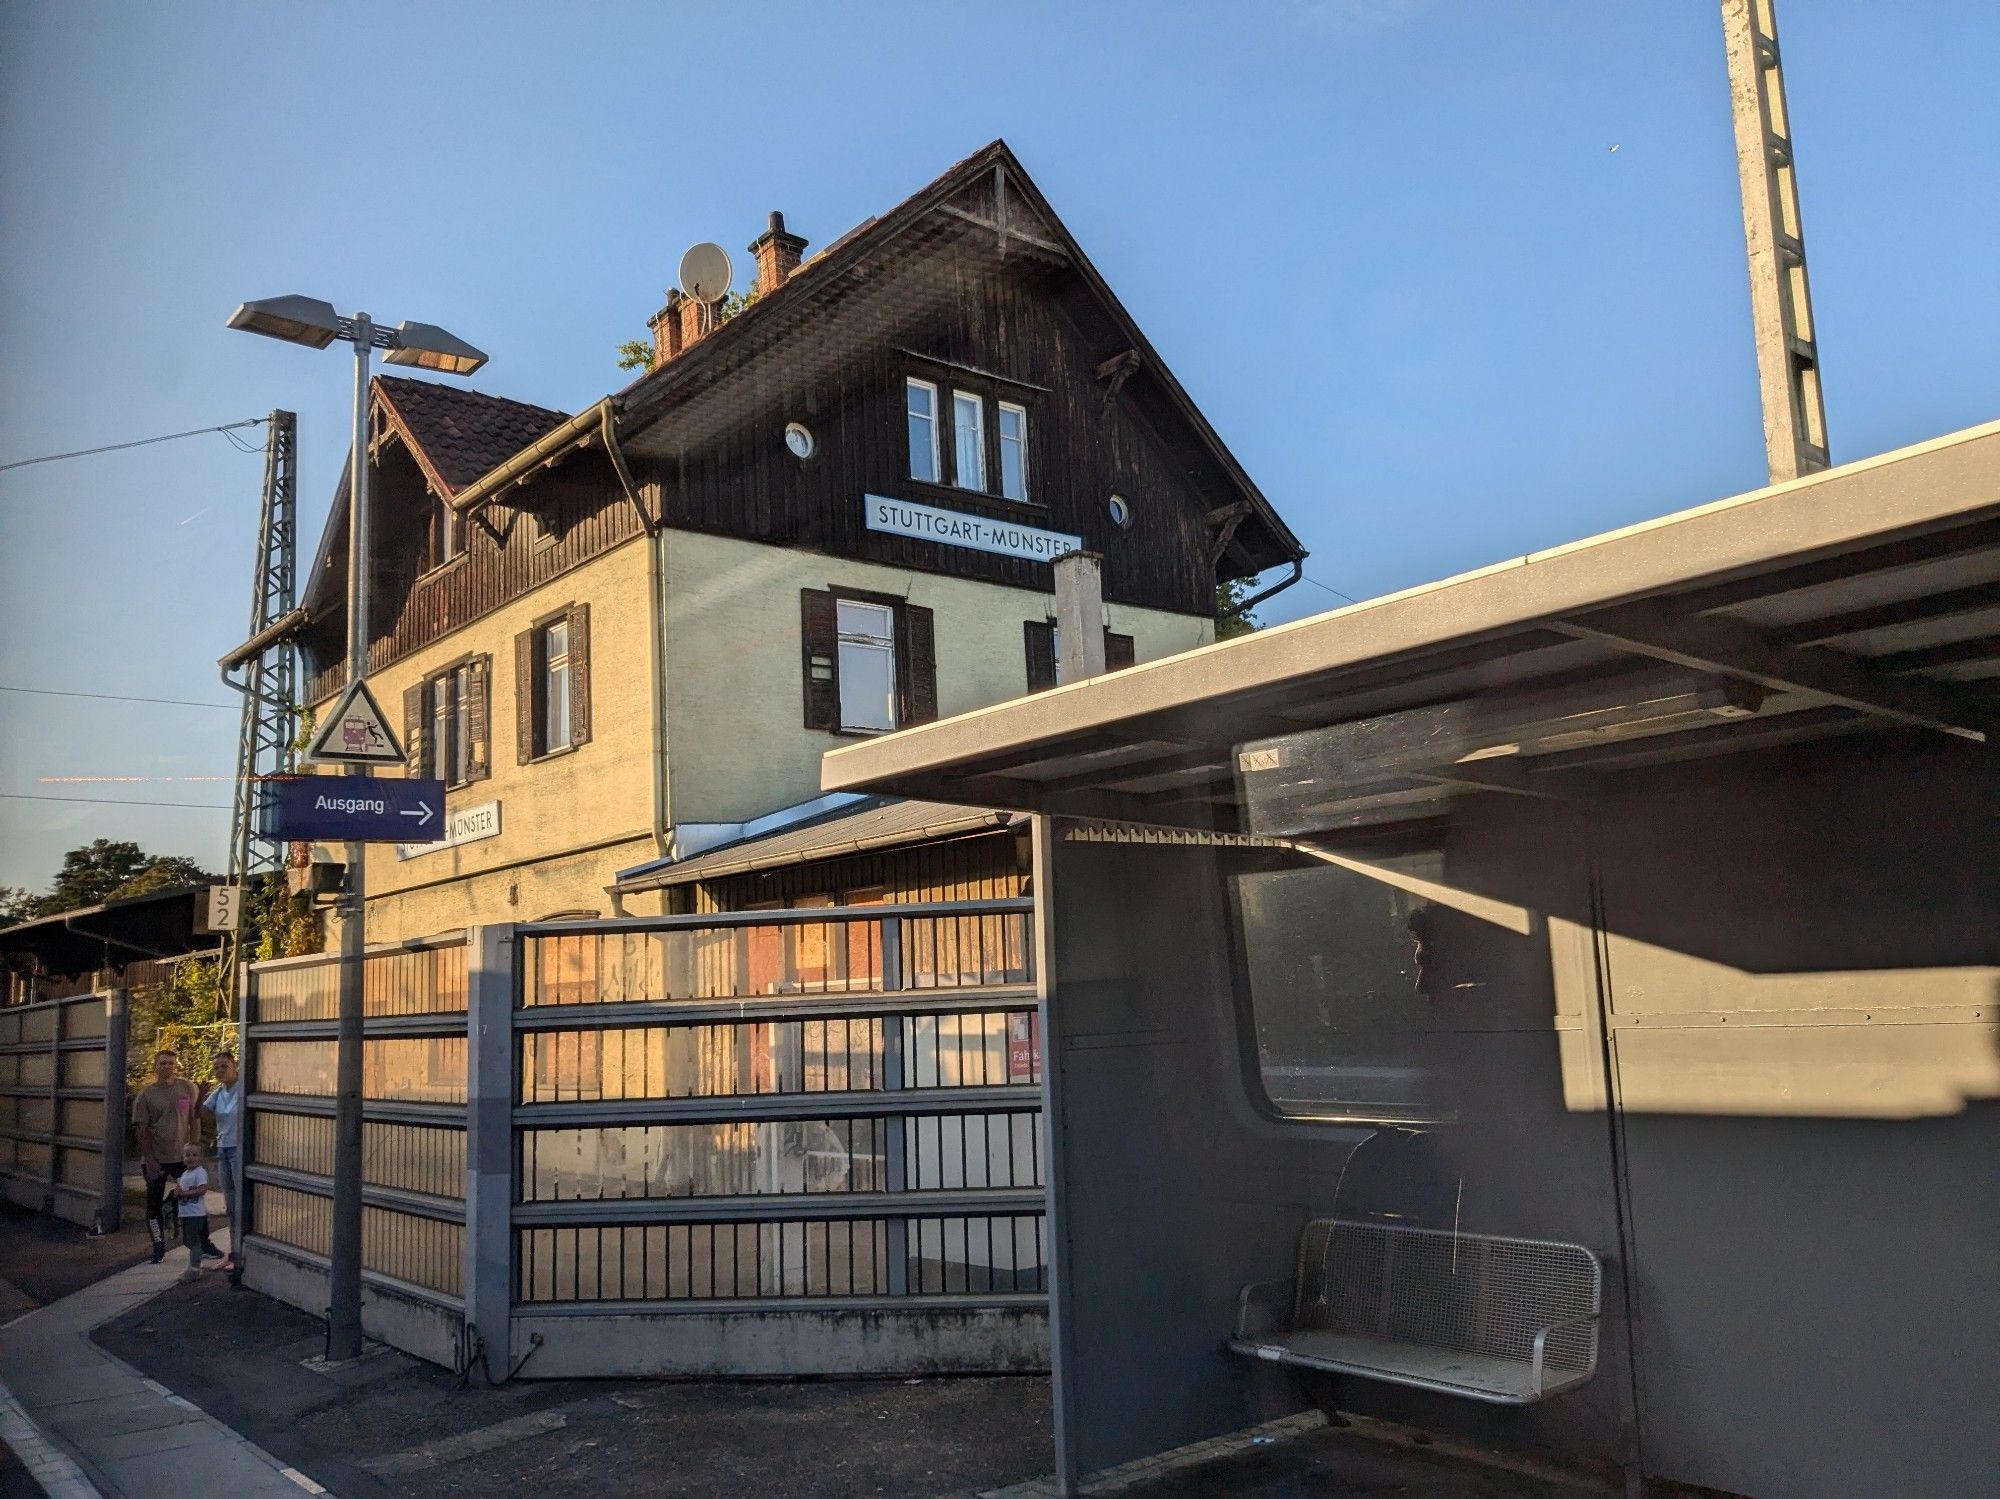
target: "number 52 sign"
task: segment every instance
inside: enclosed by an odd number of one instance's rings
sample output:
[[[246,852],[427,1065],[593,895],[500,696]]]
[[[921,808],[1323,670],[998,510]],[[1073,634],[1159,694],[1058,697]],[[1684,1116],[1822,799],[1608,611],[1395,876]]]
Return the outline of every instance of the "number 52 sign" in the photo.
[[[238,930],[243,891],[243,887],[234,885],[209,886],[199,894],[195,924],[197,932],[204,934],[216,934]]]

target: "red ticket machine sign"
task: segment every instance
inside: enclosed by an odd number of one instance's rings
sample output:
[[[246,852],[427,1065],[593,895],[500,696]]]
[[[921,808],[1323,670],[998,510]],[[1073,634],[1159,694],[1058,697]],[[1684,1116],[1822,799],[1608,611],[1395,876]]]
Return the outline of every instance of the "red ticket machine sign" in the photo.
[[[1007,1078],[1010,1084],[1040,1081],[1040,1066],[1038,1016],[1034,1011],[1012,1013],[1008,1018]]]

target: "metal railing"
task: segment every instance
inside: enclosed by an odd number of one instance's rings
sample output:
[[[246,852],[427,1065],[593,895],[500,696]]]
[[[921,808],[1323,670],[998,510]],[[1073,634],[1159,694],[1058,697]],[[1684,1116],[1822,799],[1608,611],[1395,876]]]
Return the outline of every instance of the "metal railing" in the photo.
[[[495,926],[368,953],[364,1034],[364,1283],[456,1315],[461,1349],[559,1338],[549,1318],[615,1314],[623,1337],[680,1340],[709,1336],[684,1319],[788,1309],[1045,1317],[1047,1280],[1032,900],[1006,899]],[[323,1273],[330,1230],[336,959],[317,957],[252,967],[247,1011],[250,1072],[248,1166],[253,1284],[260,1247]],[[549,1357],[569,1372],[613,1372],[632,1363],[592,1367],[593,1346],[580,1333],[570,1352]],[[785,1366],[796,1372],[842,1372],[840,1350],[826,1344]],[[374,1335],[397,1338],[378,1306]]]
[[[518,927],[522,983],[517,1018],[516,1297],[526,1306],[643,1302],[652,1310],[869,1298],[1039,1299],[1046,1289],[1031,899],[757,911]]]
[[[122,1210],[126,1092],[127,992],[119,988],[109,992],[52,999],[0,1009],[0,1193],[17,1204],[111,1232],[119,1227]]]
[[[456,1309],[463,1288],[467,1077],[468,941],[463,934],[370,950],[363,966],[363,1263],[366,1280]],[[339,956],[314,955],[251,965],[246,990],[245,1216],[250,1253],[271,1252],[323,1272],[330,1247]]]

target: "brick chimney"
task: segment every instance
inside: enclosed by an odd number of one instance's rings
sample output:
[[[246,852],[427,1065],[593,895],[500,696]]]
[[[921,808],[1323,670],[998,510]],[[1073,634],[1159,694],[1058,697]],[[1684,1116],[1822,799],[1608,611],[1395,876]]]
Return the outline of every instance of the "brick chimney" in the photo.
[[[681,352],[683,346],[680,305],[686,298],[677,288],[667,292],[665,306],[648,321],[654,339],[651,369],[657,369]]]
[[[770,212],[767,231],[748,246],[756,261],[756,291],[759,296],[768,295],[784,284],[801,263],[802,253],[808,242],[805,238],[788,233],[782,212]]]
[[[679,317],[679,348],[683,350],[690,348],[709,330],[707,323],[712,314],[708,308],[694,298],[682,295],[678,302],[677,309]]]

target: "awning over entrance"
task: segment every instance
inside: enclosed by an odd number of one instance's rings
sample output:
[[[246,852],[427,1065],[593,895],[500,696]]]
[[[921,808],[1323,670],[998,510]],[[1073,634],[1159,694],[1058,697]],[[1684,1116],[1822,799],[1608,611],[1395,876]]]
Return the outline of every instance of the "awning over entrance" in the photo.
[[[857,853],[870,852],[957,837],[1005,826],[1014,814],[989,808],[882,797],[851,801],[829,813],[758,836],[739,839],[675,861],[660,861],[621,873],[615,888],[622,894],[671,887]]]
[[[1375,745],[1381,778],[1353,791],[1390,816],[1410,816],[1426,798],[1477,792],[1556,796],[1617,770],[1889,727],[1979,741],[2000,715],[2000,422],[1991,424],[1210,647],[830,752],[822,768],[827,790],[893,792],[1001,807],[1212,828],[1252,828],[1243,805],[1260,742],[1331,724],[1390,720],[1394,743]]]

